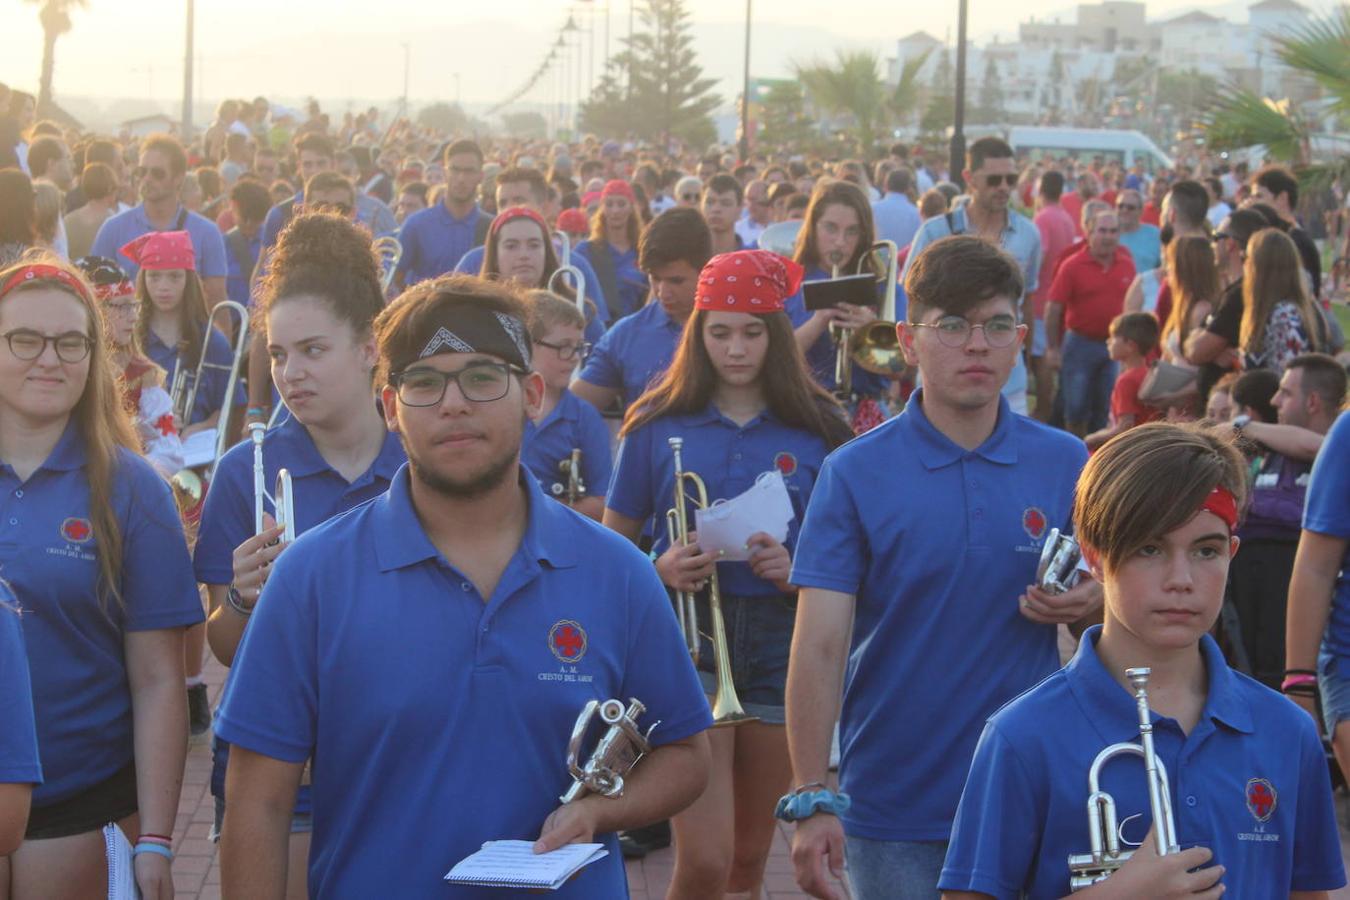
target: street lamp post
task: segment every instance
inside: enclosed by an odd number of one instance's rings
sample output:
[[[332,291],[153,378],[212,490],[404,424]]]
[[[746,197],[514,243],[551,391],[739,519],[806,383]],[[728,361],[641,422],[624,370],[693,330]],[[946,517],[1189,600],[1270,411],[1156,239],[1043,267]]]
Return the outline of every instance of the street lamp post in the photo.
[[[751,100],[750,70],[751,28],[752,19],[751,12],[751,0],[746,0],[745,44],[744,51],[743,88],[741,116],[740,158],[742,162],[747,162],[749,158],[750,137],[749,132],[749,112]]]
[[[181,127],[182,135],[185,140],[191,137],[193,133],[193,77],[195,0],[187,0],[186,17],[186,40],[184,70],[184,82],[181,117]]]
[[[964,170],[965,147],[964,122],[965,114],[967,21],[968,0],[959,0],[957,47],[955,81],[954,124],[950,147],[949,166],[949,179],[960,186],[964,186],[960,173]]]

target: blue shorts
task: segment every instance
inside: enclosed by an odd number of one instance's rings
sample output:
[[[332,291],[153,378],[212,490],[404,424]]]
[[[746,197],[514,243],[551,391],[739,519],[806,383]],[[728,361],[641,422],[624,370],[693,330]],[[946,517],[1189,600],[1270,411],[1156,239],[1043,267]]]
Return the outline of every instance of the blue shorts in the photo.
[[[848,878],[855,900],[936,900],[940,893],[937,887],[948,847],[947,842],[889,842],[846,836],[846,858]]]
[[[1323,647],[1318,658],[1318,684],[1321,697],[1322,713],[1328,735],[1334,737],[1336,728],[1339,723],[1350,720],[1350,675],[1347,675],[1348,664]]]
[[[722,596],[721,601],[734,684],[739,701],[747,713],[757,717],[764,724],[783,725],[785,721],[785,685],[796,610],[796,596],[776,594],[756,597]],[[708,635],[712,632],[708,603],[700,597],[697,604],[701,637],[700,661],[697,668],[705,691],[711,696],[716,690],[713,647]]]

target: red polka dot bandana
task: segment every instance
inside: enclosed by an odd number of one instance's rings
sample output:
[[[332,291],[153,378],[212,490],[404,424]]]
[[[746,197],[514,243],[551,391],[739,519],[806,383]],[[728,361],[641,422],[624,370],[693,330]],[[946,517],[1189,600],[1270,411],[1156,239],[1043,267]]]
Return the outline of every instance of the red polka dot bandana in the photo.
[[[167,231],[163,232],[151,232],[141,236],[121,247],[119,252],[144,270],[195,270],[195,254],[190,235],[187,231]]]
[[[761,250],[743,250],[716,256],[705,265],[700,274],[695,303],[696,309],[761,314],[783,311],[786,298],[797,292],[803,276],[803,268],[796,263],[772,252]]]
[[[60,267],[44,264],[25,265],[17,270],[0,285],[0,298],[24,285],[34,282],[55,281],[68,288],[87,301],[90,295],[87,288],[81,280]]]

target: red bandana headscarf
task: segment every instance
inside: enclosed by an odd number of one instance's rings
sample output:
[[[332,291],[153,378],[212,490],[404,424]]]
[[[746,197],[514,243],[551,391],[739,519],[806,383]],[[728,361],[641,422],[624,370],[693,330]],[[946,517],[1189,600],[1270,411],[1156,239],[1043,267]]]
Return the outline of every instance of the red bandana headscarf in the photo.
[[[119,252],[144,270],[162,270],[195,269],[195,251],[189,233],[185,231],[169,231],[165,232],[150,232],[135,239],[120,248]]]
[[[705,265],[700,274],[695,301],[696,309],[760,314],[783,311],[786,298],[797,292],[803,276],[803,269],[797,263],[771,252],[762,250],[742,250],[716,256]]]

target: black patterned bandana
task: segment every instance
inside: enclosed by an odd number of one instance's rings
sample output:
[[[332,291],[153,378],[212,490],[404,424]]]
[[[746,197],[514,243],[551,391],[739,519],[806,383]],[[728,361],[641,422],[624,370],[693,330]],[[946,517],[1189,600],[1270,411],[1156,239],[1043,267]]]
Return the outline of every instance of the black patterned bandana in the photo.
[[[444,353],[481,353],[495,356],[522,369],[529,370],[531,361],[530,341],[524,323],[515,316],[471,303],[461,303],[443,308],[440,315],[430,317],[405,345],[410,355],[406,358],[391,360],[393,371],[401,371],[415,361]]]

